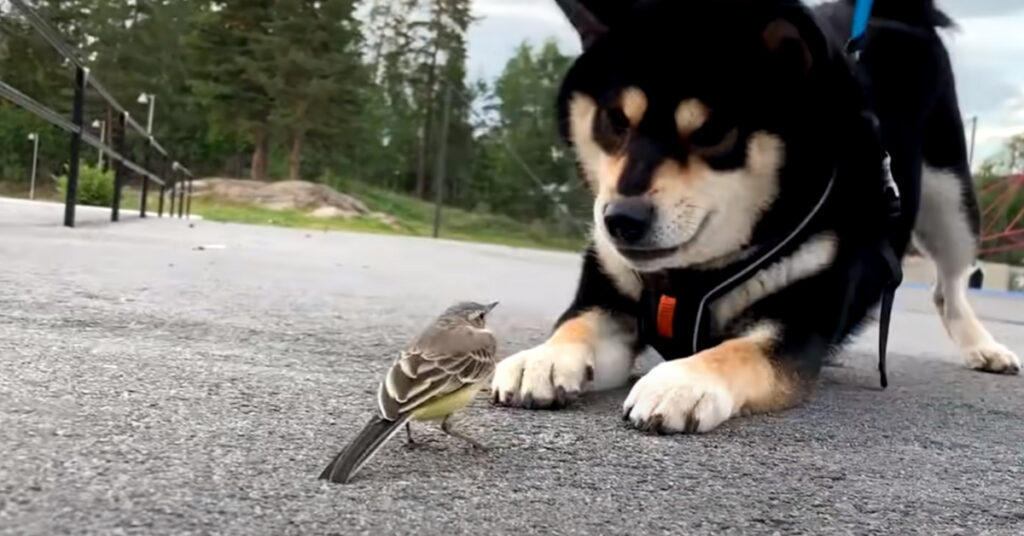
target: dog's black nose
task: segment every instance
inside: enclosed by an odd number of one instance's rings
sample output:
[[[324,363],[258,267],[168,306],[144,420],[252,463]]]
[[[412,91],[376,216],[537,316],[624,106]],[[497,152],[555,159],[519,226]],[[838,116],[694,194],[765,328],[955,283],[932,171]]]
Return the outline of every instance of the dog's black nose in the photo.
[[[652,223],[654,212],[653,207],[650,202],[642,198],[632,197],[613,201],[606,206],[604,212],[604,220],[606,228],[613,238],[628,244],[636,243],[646,235]]]

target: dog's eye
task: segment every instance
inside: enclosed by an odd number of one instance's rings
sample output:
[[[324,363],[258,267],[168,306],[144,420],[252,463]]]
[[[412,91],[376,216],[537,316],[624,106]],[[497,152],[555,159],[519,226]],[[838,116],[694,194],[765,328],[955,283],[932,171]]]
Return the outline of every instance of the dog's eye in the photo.
[[[594,125],[594,138],[604,149],[610,152],[615,152],[622,149],[630,128],[630,123],[624,112],[619,108],[611,108],[609,109],[602,109],[599,113]]]
[[[690,139],[690,143],[696,153],[705,157],[714,157],[721,156],[730,152],[738,142],[739,132],[737,128],[721,121],[712,121],[705,124],[694,133]]]

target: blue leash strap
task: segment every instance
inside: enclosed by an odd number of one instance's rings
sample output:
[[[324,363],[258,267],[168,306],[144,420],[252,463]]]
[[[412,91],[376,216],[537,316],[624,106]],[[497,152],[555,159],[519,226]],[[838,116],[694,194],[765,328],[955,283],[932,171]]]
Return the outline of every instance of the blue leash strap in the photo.
[[[854,8],[850,37],[846,47],[847,52],[855,56],[859,55],[872,10],[873,4],[873,0],[856,0]]]
[[[857,0],[854,7],[853,20],[851,30],[851,40],[857,40],[862,38],[866,31],[871,13],[873,4],[873,0]]]

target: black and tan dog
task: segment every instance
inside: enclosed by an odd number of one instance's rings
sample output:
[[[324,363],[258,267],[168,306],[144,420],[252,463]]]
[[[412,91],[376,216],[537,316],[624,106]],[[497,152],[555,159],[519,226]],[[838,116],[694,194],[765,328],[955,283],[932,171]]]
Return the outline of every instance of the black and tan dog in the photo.
[[[852,1],[808,8],[798,2],[776,0],[557,0],[582,37],[584,51],[566,76],[559,100],[562,134],[576,152],[582,175],[595,195],[593,239],[585,255],[577,295],[547,342],[500,362],[491,390],[497,404],[531,408],[560,407],[584,392],[626,383],[635,355],[652,345],[667,359],[635,383],[624,404],[624,417],[640,429],[658,432],[707,432],[740,413],[768,411],[797,404],[825,361],[865,320],[892,278],[884,250],[901,258],[912,238],[938,265],[934,299],[950,337],[962,348],[969,368],[1016,374],[1021,361],[982,327],[965,298],[966,278],[977,247],[978,219],[950,62],[936,29],[952,23],[927,0],[879,0],[858,63],[846,55]],[[883,162],[888,153],[902,209],[893,217]]]

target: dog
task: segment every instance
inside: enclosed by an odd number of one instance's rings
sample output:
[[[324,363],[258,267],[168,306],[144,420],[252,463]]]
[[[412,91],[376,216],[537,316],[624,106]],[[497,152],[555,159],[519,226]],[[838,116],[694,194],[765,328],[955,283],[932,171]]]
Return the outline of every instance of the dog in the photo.
[[[704,433],[739,415],[784,409],[802,403],[824,365],[867,320],[890,286],[899,284],[899,263],[912,241],[936,263],[937,278],[932,295],[946,329],[971,369],[1016,375],[1021,360],[982,327],[966,298],[965,287],[978,246],[979,218],[950,61],[938,32],[953,22],[928,0],[878,0],[857,58],[847,53],[853,0],[811,7],[789,0],[556,0],[579,34],[584,49],[565,76],[558,98],[560,135],[576,154],[580,174],[594,195],[592,237],[584,254],[576,296],[544,343],[506,358],[497,366],[491,389],[494,404],[527,408],[559,408],[571,403],[582,393],[626,384],[636,355],[652,346],[666,359],[634,383],[623,405],[623,418],[636,428],[651,433]]]

